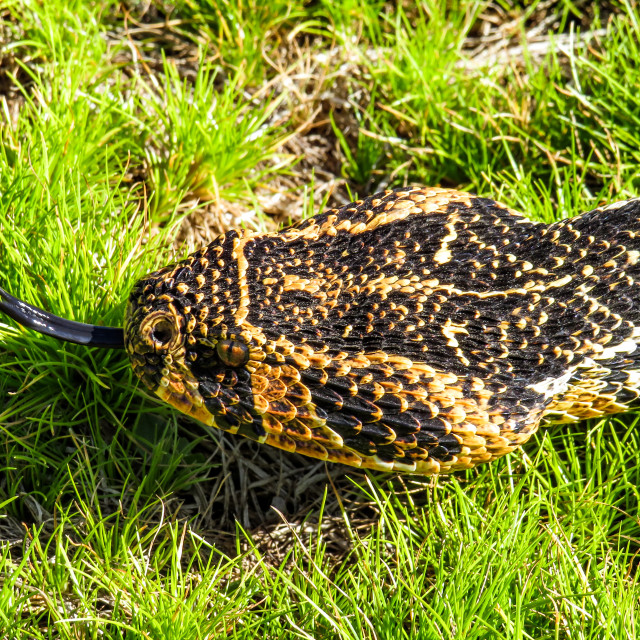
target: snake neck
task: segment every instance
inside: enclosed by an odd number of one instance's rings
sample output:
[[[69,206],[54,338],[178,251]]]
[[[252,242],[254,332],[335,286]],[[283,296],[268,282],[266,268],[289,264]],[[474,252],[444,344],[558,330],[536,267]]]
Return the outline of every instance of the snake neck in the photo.
[[[541,229],[541,249],[551,248],[546,264],[554,277],[555,298],[565,305],[581,323],[580,332],[571,332],[567,339],[576,346],[581,342],[565,375],[549,383],[545,391],[548,400],[543,419],[553,422],[569,422],[626,411],[638,404],[638,388],[640,384],[640,288],[640,200],[635,199],[593,210],[571,219],[561,221]]]

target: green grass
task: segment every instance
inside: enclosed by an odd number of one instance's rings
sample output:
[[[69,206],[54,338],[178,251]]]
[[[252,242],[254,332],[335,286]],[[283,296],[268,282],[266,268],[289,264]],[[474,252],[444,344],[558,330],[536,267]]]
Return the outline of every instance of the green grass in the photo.
[[[0,285],[58,314],[86,322],[121,324],[128,292],[136,279],[199,246],[219,231],[241,225],[270,230],[289,220],[389,185],[442,184],[500,199],[538,219],[550,221],[640,191],[639,11],[633,2],[469,2],[367,3],[222,0],[138,3],[9,0],[0,3]],[[228,437],[187,421],[137,387],[124,354],[59,344],[1,319],[0,324],[0,637],[5,638],[488,638],[634,638],[638,635],[640,439],[636,416],[544,429],[520,452],[486,467],[443,479],[398,478],[325,465]]]

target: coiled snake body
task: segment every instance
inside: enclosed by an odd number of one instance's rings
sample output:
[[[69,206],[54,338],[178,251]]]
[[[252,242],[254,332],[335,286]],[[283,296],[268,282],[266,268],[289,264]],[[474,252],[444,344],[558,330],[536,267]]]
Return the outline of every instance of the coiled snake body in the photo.
[[[491,200],[439,188],[406,188],[380,193],[270,234],[231,230],[183,261],[142,278],[131,291],[123,338],[135,372],[159,397],[194,419],[289,451],[364,468],[429,474],[468,468],[506,454],[526,441],[544,420],[569,422],[628,410],[637,401],[640,384],[640,199],[621,202],[548,225],[534,222]],[[21,321],[15,309],[19,302],[25,314],[34,309],[4,294],[1,308]]]

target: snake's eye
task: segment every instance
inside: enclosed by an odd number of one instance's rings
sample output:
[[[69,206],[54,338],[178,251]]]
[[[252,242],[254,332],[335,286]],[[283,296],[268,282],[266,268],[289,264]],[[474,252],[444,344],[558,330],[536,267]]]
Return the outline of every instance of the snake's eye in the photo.
[[[225,339],[217,342],[216,349],[218,356],[225,365],[232,367],[238,367],[242,366],[248,362],[250,353],[247,345],[238,341]]]
[[[168,344],[173,339],[175,332],[175,326],[166,319],[160,319],[153,327],[151,333],[153,340],[161,346]]]

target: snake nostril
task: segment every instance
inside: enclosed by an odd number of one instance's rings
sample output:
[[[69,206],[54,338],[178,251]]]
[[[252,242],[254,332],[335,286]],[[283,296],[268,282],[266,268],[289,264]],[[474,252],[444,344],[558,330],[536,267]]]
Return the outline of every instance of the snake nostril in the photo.
[[[166,345],[174,338],[175,328],[171,323],[164,319],[162,319],[154,326],[151,332],[151,336],[155,342],[162,346]]]

